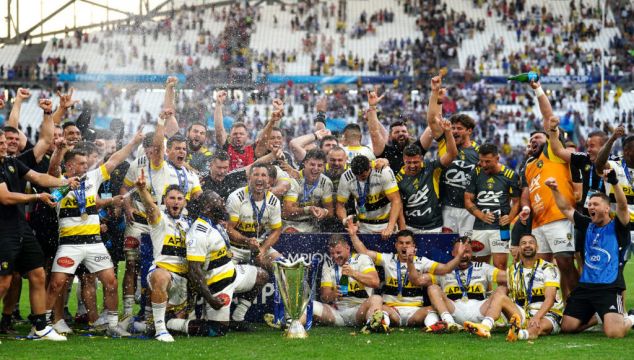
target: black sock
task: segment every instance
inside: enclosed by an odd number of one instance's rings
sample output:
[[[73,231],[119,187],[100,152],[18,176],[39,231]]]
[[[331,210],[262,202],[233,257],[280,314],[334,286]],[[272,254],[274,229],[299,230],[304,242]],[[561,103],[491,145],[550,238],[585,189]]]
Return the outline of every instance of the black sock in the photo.
[[[217,336],[223,336],[226,331],[226,326],[219,322],[214,321],[196,320],[190,320],[188,324],[187,334],[193,336],[208,336],[212,337]]]
[[[32,314],[29,317],[29,319],[34,327],[35,327],[36,331],[40,331],[46,328],[47,324],[46,313],[36,315]]]
[[[10,325],[12,322],[12,314],[4,314],[3,312],[2,317],[0,321],[0,324],[5,325]]]

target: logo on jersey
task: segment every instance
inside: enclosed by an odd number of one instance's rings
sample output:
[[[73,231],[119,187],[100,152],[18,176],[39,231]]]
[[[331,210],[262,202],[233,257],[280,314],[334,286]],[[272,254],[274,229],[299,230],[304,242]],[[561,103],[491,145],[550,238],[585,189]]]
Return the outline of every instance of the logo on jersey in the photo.
[[[75,263],[73,259],[69,257],[62,257],[57,260],[57,264],[62,267],[67,268],[68,268],[72,267]]]
[[[478,193],[477,197],[477,201],[478,205],[483,206],[496,206],[496,207],[500,205],[500,199],[504,193],[501,191],[496,192],[492,191],[482,191]]]
[[[9,268],[9,263],[6,261],[5,261],[1,263],[0,266],[1,269],[5,270]]]
[[[227,294],[223,293],[220,294],[215,296],[222,301],[223,305],[223,306],[227,306],[231,303],[231,299]]]
[[[472,239],[470,243],[473,252],[477,252],[482,251],[485,247],[485,245],[479,241],[475,240]]]
[[[15,171],[15,168],[12,166],[8,166],[8,170],[12,173],[16,172]]]
[[[543,166],[543,162],[542,160],[538,160],[536,164],[537,167],[541,169]]]

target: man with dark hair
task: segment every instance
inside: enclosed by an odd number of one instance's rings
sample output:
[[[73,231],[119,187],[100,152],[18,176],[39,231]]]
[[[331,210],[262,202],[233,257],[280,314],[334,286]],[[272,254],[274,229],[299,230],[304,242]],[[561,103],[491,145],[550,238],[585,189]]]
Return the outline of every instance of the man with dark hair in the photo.
[[[81,141],[82,137],[81,132],[75,123],[71,121],[67,121],[62,125],[63,135],[67,145],[72,148],[77,142]]]
[[[219,150],[210,158],[208,175],[206,177],[201,179],[203,191],[213,191],[225,199],[235,190],[243,186],[247,183],[247,172],[239,168],[229,173],[230,161],[229,154],[223,150]]]
[[[336,212],[339,219],[345,225],[348,217],[345,206],[349,198],[353,197],[356,201],[356,213],[359,219],[362,233],[380,233],[384,239],[389,238],[395,231],[398,222],[399,229],[405,229],[405,222],[401,215],[402,207],[401,198],[394,174],[391,169],[387,167],[379,171],[372,169],[369,158],[359,154],[351,162],[350,169],[342,174],[337,193],[337,199]]]
[[[520,198],[519,177],[514,171],[499,163],[499,156],[497,147],[492,144],[483,144],[479,149],[479,165],[470,175],[470,180],[464,195],[464,202],[467,209],[476,218],[471,237],[472,243],[476,245],[475,256],[478,261],[489,263],[492,253],[494,266],[501,270],[506,268],[509,249],[510,233],[510,222],[519,214]]]
[[[196,170],[200,178],[207,176],[209,171],[209,163],[211,162],[212,152],[206,147],[207,139],[207,126],[201,122],[194,122],[188,127],[187,134],[187,142],[188,150],[187,163],[195,170]]]
[[[375,160],[376,158],[372,150],[368,147],[361,144],[362,139],[362,135],[361,128],[358,124],[354,123],[350,123],[345,126],[343,130],[343,139],[342,143],[345,145],[341,147],[346,151],[347,156],[349,163],[354,158],[359,155],[363,155],[370,160]]]
[[[334,217],[334,212],[332,182],[327,176],[323,174],[326,160],[326,155],[320,150],[314,149],[308,151],[304,159],[304,169],[300,174],[300,178],[296,181],[292,181],[291,188],[284,198],[284,204],[282,209],[282,213],[285,225],[285,231],[295,231],[309,233],[319,232],[319,222],[327,217]]]
[[[99,154],[102,158],[108,154],[112,154],[116,151],[117,145],[116,138],[114,132],[104,129],[99,129],[95,131],[95,139],[94,144],[97,148]]]
[[[431,306],[423,306],[427,300],[423,286],[431,284],[430,275],[443,275],[451,271],[458,266],[465,250],[464,244],[460,245],[453,259],[446,264],[437,262],[424,257],[417,257],[414,235],[410,230],[401,230],[396,234],[395,253],[384,253],[368,250],[356,234],[359,226],[349,218],[347,226],[353,246],[358,253],[367,255],[374,261],[375,265],[383,267],[385,274],[385,283],[383,287],[383,309],[389,317],[391,323],[402,327],[420,325],[424,323],[429,326],[436,323],[439,319],[435,313],[429,313]]]

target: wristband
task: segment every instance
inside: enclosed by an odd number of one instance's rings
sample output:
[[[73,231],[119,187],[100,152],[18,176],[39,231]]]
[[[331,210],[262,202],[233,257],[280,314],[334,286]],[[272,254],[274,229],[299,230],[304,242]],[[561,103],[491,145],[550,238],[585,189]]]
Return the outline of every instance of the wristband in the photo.
[[[313,132],[313,135],[315,139],[315,141],[319,140],[318,135],[317,137],[316,132]]]
[[[325,119],[326,119],[325,114],[325,113],[320,111],[320,113],[319,111],[315,120],[315,122],[320,122],[324,123],[324,125],[326,124]]]
[[[541,86],[534,90],[534,92],[536,97],[539,97],[545,94]]]
[[[527,210],[530,212],[531,210],[529,206],[524,206],[522,209],[522,211]]]
[[[44,111],[44,115],[51,115],[54,113],[51,111]]]
[[[157,119],[157,124],[161,126],[164,126],[165,124],[165,119],[159,117],[158,121]]]

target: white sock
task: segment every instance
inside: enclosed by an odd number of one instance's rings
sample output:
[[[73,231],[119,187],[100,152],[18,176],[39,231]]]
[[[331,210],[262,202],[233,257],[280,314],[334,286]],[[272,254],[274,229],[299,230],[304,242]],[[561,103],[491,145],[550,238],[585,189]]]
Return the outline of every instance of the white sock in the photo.
[[[188,326],[189,320],[183,319],[174,318],[167,321],[167,329],[176,331],[178,332],[187,333]]]
[[[595,313],[594,316],[597,320],[597,324],[602,325],[603,323],[602,318],[597,314],[599,313]]]
[[[124,315],[131,315],[133,312],[133,307],[135,302],[134,295],[124,295],[123,298],[123,305]]]
[[[166,331],[165,316],[166,309],[167,305],[167,301],[162,303],[152,303],[152,311],[155,328],[157,334]]]
[[[528,330],[522,329],[521,331],[520,329],[518,336],[519,340],[528,340],[529,338],[529,334]]]
[[[427,315],[424,320],[424,325],[426,326],[430,326],[438,322],[440,319],[437,312],[433,311],[430,311]]]
[[[108,311],[107,314],[107,319],[109,327],[116,327],[118,324],[118,312],[116,311]]]
[[[455,322],[455,321],[452,315],[448,312],[443,312],[441,315],[442,320],[446,322],[448,324],[454,324]]]
[[[235,321],[244,321],[245,316],[247,312],[252,304],[251,302],[245,299],[240,298],[236,307],[232,315],[232,320]]]
[[[630,322],[630,327],[633,327],[634,325],[634,315],[625,315],[625,319],[627,320],[628,318]]]
[[[486,326],[491,330],[494,324],[494,320],[490,317],[485,317],[482,321],[481,323]]]
[[[53,318],[53,314],[52,310],[46,310],[46,319],[47,325],[52,325]]]
[[[383,321],[385,324],[385,325],[389,327],[391,323],[389,315],[386,311],[383,311]]]

